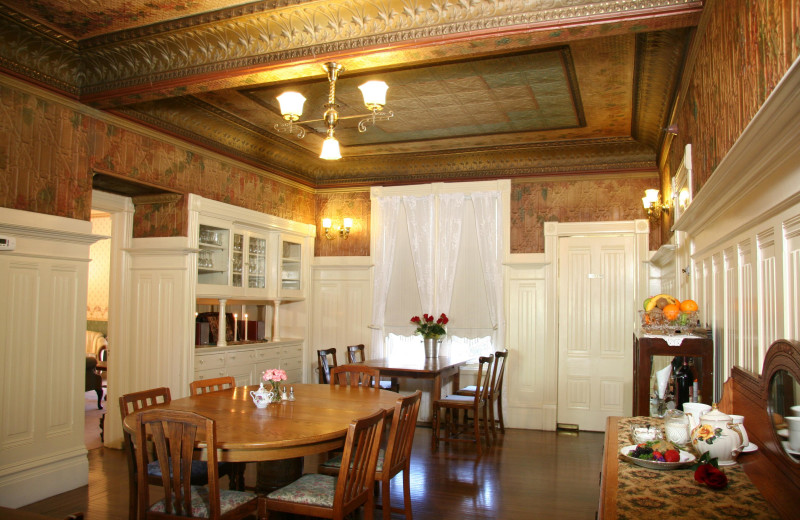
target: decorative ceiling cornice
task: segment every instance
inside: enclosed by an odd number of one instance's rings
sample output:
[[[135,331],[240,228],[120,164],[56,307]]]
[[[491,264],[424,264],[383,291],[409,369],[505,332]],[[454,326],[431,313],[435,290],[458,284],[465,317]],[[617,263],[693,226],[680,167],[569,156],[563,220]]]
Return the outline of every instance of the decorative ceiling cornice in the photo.
[[[438,0],[327,0],[318,2],[307,2],[270,9],[257,9],[251,5],[151,26],[93,39],[82,54],[85,73],[83,93],[87,101],[98,102],[121,90],[144,85],[163,85],[163,96],[176,87],[175,95],[184,93],[185,77],[225,75],[230,77],[240,71],[239,86],[253,80],[252,73],[293,60],[318,60],[319,56],[372,50],[446,39],[473,38],[480,34],[500,40],[516,31],[546,31],[547,41],[556,41],[570,24],[579,24],[588,34],[592,24],[608,24],[607,29],[619,30],[623,23],[642,24],[645,17],[655,24],[659,14],[670,14],[677,24],[677,13],[684,12],[693,18],[700,15],[701,0],[551,0],[545,8],[538,2],[510,2],[503,0],[451,3]],[[136,31],[147,31],[146,38],[136,36]]]
[[[79,96],[82,80],[80,55],[70,40],[58,37],[52,30],[0,5],[0,67],[18,75],[25,77],[74,97]]]
[[[671,105],[674,100],[680,76],[682,61],[689,44],[691,33],[680,30],[650,32],[637,35],[636,65],[634,81],[636,81],[633,119],[631,133],[633,137],[656,149],[665,135],[664,126],[668,118]]]

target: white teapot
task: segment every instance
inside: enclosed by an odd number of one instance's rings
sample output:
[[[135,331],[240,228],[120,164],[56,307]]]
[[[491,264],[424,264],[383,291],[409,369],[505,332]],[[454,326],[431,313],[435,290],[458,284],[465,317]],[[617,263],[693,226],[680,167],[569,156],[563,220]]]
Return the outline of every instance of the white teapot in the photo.
[[[719,411],[715,405],[711,411],[701,416],[699,423],[691,432],[691,443],[700,454],[708,452],[711,458],[717,458],[719,465],[730,465],[735,463],[735,459],[741,451],[743,440],[742,433],[731,417]]]
[[[257,408],[266,408],[271,401],[273,396],[273,391],[267,390],[261,382],[259,389],[255,391],[250,391],[250,395],[253,401]]]

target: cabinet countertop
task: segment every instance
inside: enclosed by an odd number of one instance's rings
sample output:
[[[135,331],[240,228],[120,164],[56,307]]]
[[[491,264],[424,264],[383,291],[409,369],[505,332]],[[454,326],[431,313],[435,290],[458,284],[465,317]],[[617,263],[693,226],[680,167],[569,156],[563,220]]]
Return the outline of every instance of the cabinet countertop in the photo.
[[[195,348],[196,353],[210,353],[221,352],[251,348],[277,347],[301,343],[304,339],[296,338],[285,338],[279,341],[235,342],[237,343],[230,343],[226,346],[208,345],[196,345]]]

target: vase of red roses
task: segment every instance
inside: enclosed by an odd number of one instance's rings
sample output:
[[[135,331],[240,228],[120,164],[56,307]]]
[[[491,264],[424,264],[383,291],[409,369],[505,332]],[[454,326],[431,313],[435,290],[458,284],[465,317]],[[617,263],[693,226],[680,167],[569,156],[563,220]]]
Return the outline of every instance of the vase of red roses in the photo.
[[[435,358],[439,357],[439,349],[442,339],[446,334],[446,330],[445,326],[449,320],[443,312],[437,320],[432,315],[424,314],[421,319],[418,315],[413,317],[409,320],[417,326],[415,333],[423,336],[423,343],[426,358]]]

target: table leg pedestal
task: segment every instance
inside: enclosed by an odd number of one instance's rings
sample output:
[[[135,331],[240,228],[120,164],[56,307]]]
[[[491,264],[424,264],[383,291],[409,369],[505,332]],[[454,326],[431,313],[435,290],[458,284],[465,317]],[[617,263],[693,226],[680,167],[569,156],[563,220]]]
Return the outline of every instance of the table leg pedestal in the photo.
[[[267,494],[275,490],[287,485],[301,477],[303,473],[303,457],[297,457],[288,459],[258,462],[257,465],[257,476],[256,491],[260,494]]]

